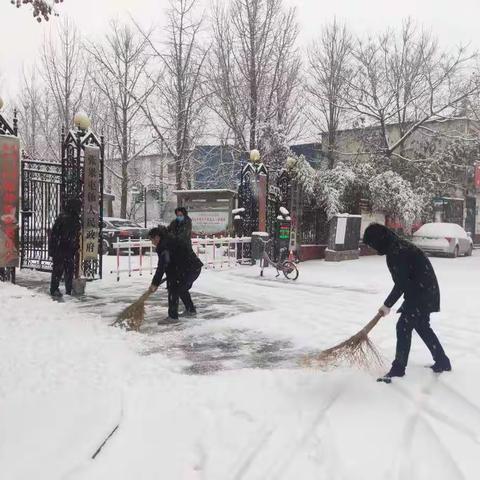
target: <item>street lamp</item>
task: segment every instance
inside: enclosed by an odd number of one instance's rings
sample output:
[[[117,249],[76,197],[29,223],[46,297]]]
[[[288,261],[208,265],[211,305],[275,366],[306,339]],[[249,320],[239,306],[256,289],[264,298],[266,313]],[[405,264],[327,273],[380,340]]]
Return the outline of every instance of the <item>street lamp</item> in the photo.
[[[85,112],[81,111],[74,116],[74,125],[79,129],[85,131],[89,129],[91,125],[91,121],[87,114]]]
[[[260,160],[260,152],[256,149],[254,149],[250,151],[250,161],[255,164],[259,162]]]

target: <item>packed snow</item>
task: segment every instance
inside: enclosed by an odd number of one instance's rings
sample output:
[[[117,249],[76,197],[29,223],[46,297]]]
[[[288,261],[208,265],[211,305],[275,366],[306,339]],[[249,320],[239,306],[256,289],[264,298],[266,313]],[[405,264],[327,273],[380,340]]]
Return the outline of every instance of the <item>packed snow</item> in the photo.
[[[438,238],[442,237],[460,238],[467,239],[468,237],[464,229],[457,224],[449,223],[428,223],[419,228],[414,234],[414,237],[425,237]]]
[[[385,318],[371,335],[385,358],[385,366],[368,372],[344,367],[325,372],[300,366],[304,354],[328,347],[358,331],[376,312],[392,285],[383,257],[369,257],[339,264],[315,261],[299,264],[300,278],[294,283],[279,277],[269,268],[260,279],[258,266],[204,271],[192,291],[199,308],[199,318],[183,320],[179,327],[158,327],[154,321],[166,313],[165,289],[158,292],[147,308],[146,323],[138,334],[108,326],[118,312],[149,285],[150,275],[122,275],[119,283],[108,272],[114,269],[113,258],[106,257],[106,279],[88,285],[85,299],[71,299],[56,304],[46,295],[48,275],[21,270],[17,286],[0,284],[2,315],[0,326],[0,458],[1,480],[46,479],[159,479],[220,480],[337,479],[374,480],[399,479],[476,480],[480,469],[480,360],[477,353],[480,340],[478,280],[480,257],[477,251],[472,258],[433,259],[441,287],[442,309],[431,321],[452,361],[453,372],[436,376],[424,366],[432,363],[428,352],[415,333],[407,376],[388,385],[375,383],[375,378],[387,369],[395,351],[395,315]]]

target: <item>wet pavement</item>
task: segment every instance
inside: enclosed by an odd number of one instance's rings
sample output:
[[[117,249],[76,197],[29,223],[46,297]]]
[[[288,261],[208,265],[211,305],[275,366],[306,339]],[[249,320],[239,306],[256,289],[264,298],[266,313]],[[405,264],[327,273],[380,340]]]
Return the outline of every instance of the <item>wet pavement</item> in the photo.
[[[219,371],[246,368],[282,368],[296,366],[307,352],[296,350],[289,341],[269,338],[256,330],[229,327],[225,320],[239,315],[252,313],[258,310],[251,305],[232,299],[192,292],[192,298],[199,314],[193,318],[181,317],[179,323],[170,325],[157,325],[158,320],[163,319],[167,316],[168,303],[166,289],[160,289],[157,293],[151,296],[147,302],[145,320],[139,331],[144,337],[142,355],[150,355],[161,354],[170,358],[182,360],[182,364],[186,363],[182,371],[187,374],[211,374]],[[121,311],[139,297],[145,289],[145,280],[135,278],[128,285],[124,283],[98,282],[87,284],[86,294],[79,297],[65,297],[65,302],[86,313],[101,315],[109,324],[113,323]],[[48,295],[49,275],[37,273],[31,274],[21,272],[17,280],[18,284],[44,295]]]

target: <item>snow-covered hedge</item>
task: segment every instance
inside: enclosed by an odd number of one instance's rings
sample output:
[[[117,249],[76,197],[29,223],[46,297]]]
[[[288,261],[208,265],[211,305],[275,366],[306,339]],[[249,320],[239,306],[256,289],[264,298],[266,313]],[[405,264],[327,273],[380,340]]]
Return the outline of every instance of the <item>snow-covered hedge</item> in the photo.
[[[420,193],[416,193],[409,181],[405,179],[399,174],[390,170],[379,173],[371,163],[365,162],[350,166],[340,162],[334,169],[324,170],[314,170],[303,156],[292,155],[287,159],[286,167],[293,180],[297,181],[301,186],[305,195],[315,200],[318,206],[324,208],[329,219],[338,214],[347,210],[346,200],[348,192],[354,189],[361,191],[363,196],[371,199],[374,211],[394,216],[404,222],[406,226],[411,226],[416,219],[420,218],[425,204],[425,197]]]
[[[372,201],[374,211],[382,212],[400,218],[408,228],[413,224],[416,219],[420,218],[423,209],[424,201],[422,197],[414,192],[409,182],[393,171],[387,171],[372,178],[369,184],[370,194]]]

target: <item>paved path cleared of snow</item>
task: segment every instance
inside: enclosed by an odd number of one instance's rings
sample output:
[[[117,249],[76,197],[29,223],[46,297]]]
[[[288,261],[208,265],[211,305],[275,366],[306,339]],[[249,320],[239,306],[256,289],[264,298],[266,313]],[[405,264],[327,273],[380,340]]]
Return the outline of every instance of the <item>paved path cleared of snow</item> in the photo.
[[[21,272],[19,282],[30,285],[31,289],[0,284],[0,300],[5,314],[0,321],[0,478],[4,479],[205,479],[210,480],[257,479],[396,479],[477,480],[480,469],[480,400],[479,373],[480,254],[470,258],[433,260],[442,289],[442,312],[431,320],[452,360],[454,372],[437,377],[424,367],[431,362],[428,352],[415,335],[407,377],[387,386],[373,381],[381,371],[366,372],[345,368],[324,372],[299,368],[301,355],[330,346],[357,331],[372,317],[392,284],[382,258],[373,257],[340,264],[310,262],[300,265],[300,279],[294,283],[275,277],[271,270],[265,278],[258,278],[258,268],[241,267],[219,272],[204,272],[193,290],[201,314],[174,327],[156,327],[156,319],[166,313],[165,292],[160,292],[149,305],[145,325],[138,334],[107,326],[119,311],[148,286],[149,277],[123,277],[118,284],[112,276],[90,285],[85,299],[54,303],[46,296],[44,275]],[[395,316],[390,316],[375,329],[372,338],[385,356],[387,367],[395,348]],[[116,430],[93,461],[91,457],[112,431]]]

